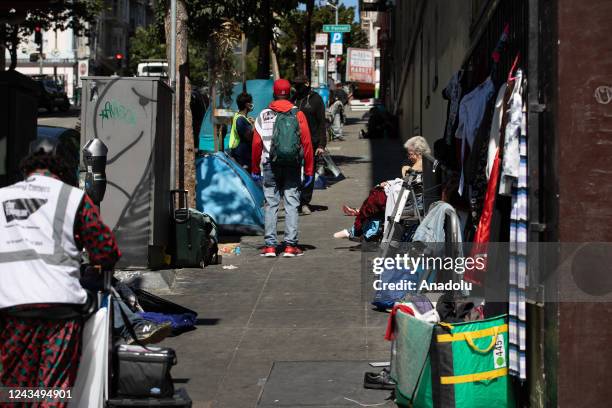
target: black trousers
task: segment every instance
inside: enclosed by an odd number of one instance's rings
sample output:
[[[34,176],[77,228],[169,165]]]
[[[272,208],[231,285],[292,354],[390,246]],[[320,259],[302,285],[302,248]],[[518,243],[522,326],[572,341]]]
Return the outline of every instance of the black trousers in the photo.
[[[309,205],[312,199],[313,194],[314,190],[314,180],[312,181],[308,187],[302,188],[301,192],[300,201],[300,205]]]

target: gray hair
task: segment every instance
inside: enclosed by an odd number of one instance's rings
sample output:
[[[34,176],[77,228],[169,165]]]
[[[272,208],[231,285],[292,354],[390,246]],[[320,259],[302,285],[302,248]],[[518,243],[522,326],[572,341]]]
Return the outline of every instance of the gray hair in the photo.
[[[410,138],[405,142],[404,147],[406,150],[410,149],[415,151],[416,153],[422,155],[427,154],[431,154],[431,150],[425,138],[421,136],[415,136]]]

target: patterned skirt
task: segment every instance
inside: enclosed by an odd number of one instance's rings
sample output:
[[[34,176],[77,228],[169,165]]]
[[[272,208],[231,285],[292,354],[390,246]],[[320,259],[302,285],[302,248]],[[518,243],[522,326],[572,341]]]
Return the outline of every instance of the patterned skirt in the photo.
[[[23,318],[0,315],[0,382],[5,387],[23,387],[70,388],[75,383],[81,350],[83,319],[50,320],[34,318]],[[29,406],[54,407],[66,407],[66,402],[56,402],[34,403]],[[0,407],[25,406],[30,404],[19,403],[12,405],[0,402]]]

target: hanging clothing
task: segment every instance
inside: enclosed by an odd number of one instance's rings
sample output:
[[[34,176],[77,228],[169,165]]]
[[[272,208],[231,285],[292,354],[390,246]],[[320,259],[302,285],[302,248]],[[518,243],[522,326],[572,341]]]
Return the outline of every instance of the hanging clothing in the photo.
[[[482,212],[476,222],[477,224],[476,233],[473,240],[474,244],[471,250],[471,256],[475,257],[480,256],[487,257],[489,250],[488,243],[492,238],[494,242],[500,241],[500,237],[496,235],[491,238],[491,227],[496,206],[496,201],[498,201],[497,192],[499,182],[502,157],[502,149],[499,147],[495,149],[485,196],[482,205]],[[500,111],[500,128],[505,129],[508,122],[508,107],[511,101],[514,89],[520,87],[514,80],[505,84]],[[466,281],[479,285],[483,285],[485,273],[487,268],[480,270],[471,269],[466,272],[465,277]],[[499,130],[497,137],[493,134],[493,127],[490,134],[490,138],[497,139],[497,144],[504,144],[505,131]],[[475,214],[472,212],[472,219],[475,220]],[[500,96],[498,91],[498,98],[496,101],[496,106]],[[490,148],[491,144],[487,147]]]
[[[518,68],[516,76],[515,86],[511,97],[508,112],[508,122],[506,126],[505,131],[502,160],[501,177],[500,181],[499,194],[511,195],[511,188],[513,180],[517,178],[519,174],[520,157],[519,150],[519,141],[522,117],[523,98],[522,97],[522,70]]]
[[[471,257],[476,258],[480,257],[487,258],[488,246],[490,238],[490,229],[496,195],[497,186],[497,182],[499,178],[499,170],[500,166],[499,149],[497,149],[485,198],[483,207],[483,211],[478,224],[471,251]],[[476,269],[474,268],[466,270],[464,277],[466,281],[479,285],[483,284],[486,271],[486,265],[484,269]]]
[[[461,175],[458,192],[462,196],[464,189],[465,180],[464,167],[464,162],[468,153],[468,149],[472,149],[474,141],[482,123],[489,100],[492,98],[494,91],[494,85],[490,77],[475,89],[464,97],[461,101],[459,109],[459,116],[457,130],[454,137],[461,140]]]
[[[500,132],[502,124],[503,114],[504,98],[507,88],[507,83],[503,83],[498,92],[494,107],[494,112],[491,124],[490,135],[489,139],[487,156],[486,177],[489,180],[499,145],[500,139]]]
[[[463,69],[453,75],[449,83],[442,92],[443,98],[449,101],[447,119],[445,128],[444,139],[447,145],[452,145],[452,138],[456,128],[457,118],[459,111],[459,107],[462,95],[462,86],[461,82],[463,75]]]
[[[521,115],[521,120],[519,138],[519,149],[520,161],[518,169],[518,176],[512,186],[512,204],[510,234],[509,285],[509,368],[511,375],[518,376],[521,380],[525,380],[527,371],[526,362],[526,302],[527,268],[528,215],[528,189],[527,120],[526,106],[522,106]]]

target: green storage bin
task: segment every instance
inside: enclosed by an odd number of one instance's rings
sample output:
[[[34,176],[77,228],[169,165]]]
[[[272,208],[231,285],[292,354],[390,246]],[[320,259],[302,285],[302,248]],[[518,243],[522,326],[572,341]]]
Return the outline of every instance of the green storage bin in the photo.
[[[493,318],[471,322],[434,325],[428,357],[422,367],[416,391],[412,388],[406,387],[398,381],[396,392],[397,402],[399,406],[412,406],[416,408],[485,408],[494,407],[499,408],[515,406],[511,383],[508,373],[508,333],[507,316],[503,315]],[[397,340],[410,344],[410,333],[398,333]],[[403,315],[403,319],[415,319],[408,315]],[[413,390],[409,396],[407,390]]]

